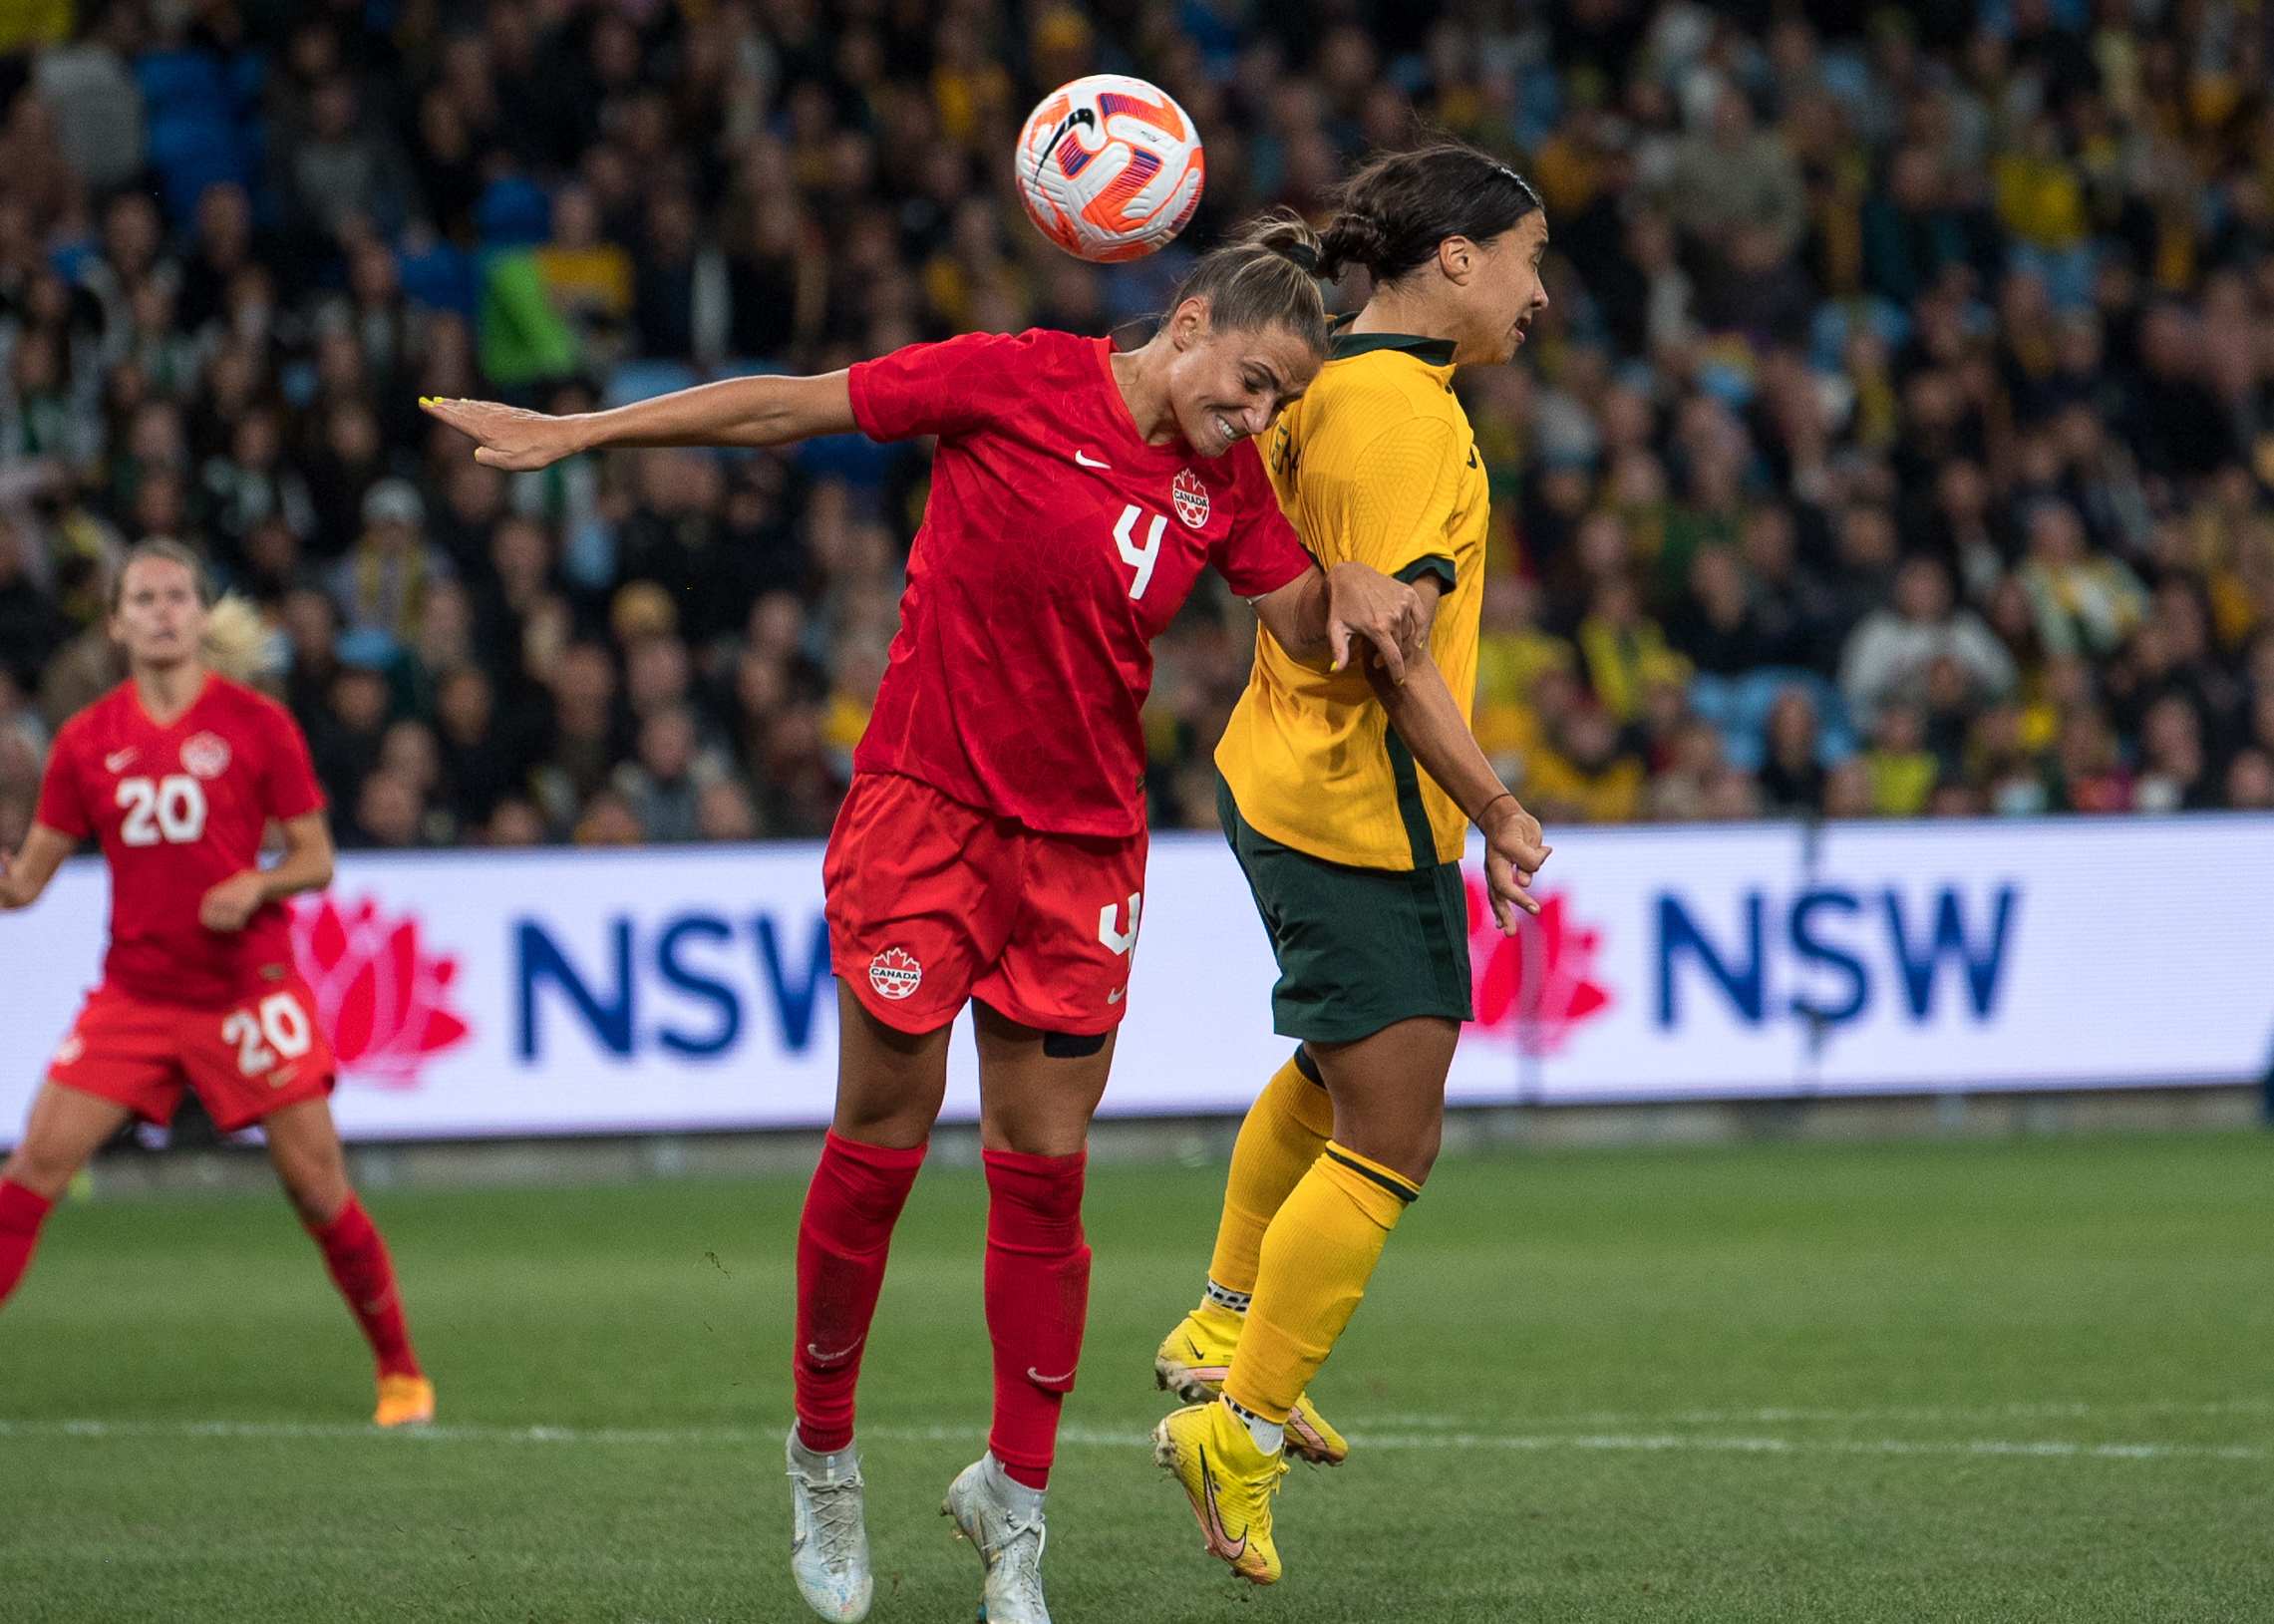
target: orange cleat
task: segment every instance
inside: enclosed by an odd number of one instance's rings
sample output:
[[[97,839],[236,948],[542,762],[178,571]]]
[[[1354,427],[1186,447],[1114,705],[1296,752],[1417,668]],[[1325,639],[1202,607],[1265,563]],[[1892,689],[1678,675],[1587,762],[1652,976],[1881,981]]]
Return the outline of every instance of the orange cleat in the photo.
[[[379,1377],[377,1406],[373,1419],[374,1425],[383,1428],[432,1423],[435,1411],[435,1395],[433,1383],[425,1377],[397,1376]]]

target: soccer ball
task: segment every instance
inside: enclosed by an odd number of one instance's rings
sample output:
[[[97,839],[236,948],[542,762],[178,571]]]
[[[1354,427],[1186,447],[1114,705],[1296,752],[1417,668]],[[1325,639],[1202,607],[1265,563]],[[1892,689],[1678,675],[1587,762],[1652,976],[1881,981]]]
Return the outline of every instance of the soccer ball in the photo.
[[[1019,187],[1028,214],[1044,234],[1071,254],[1093,262],[1125,261],[1150,253],[1175,236],[1188,222],[1198,202],[1204,179],[1203,147],[1189,118],[1170,96],[1144,80],[1101,73],[1073,81],[1044,98],[1027,120],[1019,141]]]

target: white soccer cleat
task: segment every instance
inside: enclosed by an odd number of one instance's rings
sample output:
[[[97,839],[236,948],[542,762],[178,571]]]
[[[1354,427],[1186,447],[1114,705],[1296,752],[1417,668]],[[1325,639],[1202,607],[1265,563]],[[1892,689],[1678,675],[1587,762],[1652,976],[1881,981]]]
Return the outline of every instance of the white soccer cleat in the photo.
[[[792,1483],[793,1537],[791,1558],[794,1577],[805,1600],[820,1617],[842,1624],[856,1624],[868,1614],[873,1594],[863,1512],[862,1481],[852,1450],[822,1456],[805,1450],[794,1427],[787,1443],[788,1474]]]
[[[986,1457],[965,1469],[952,1481],[940,1510],[955,1520],[959,1533],[979,1550],[986,1573],[978,1618],[986,1624],[1051,1624],[1038,1571],[1047,1537],[1038,1494],[1032,1511],[1022,1512],[1006,1502],[990,1483],[992,1457]]]

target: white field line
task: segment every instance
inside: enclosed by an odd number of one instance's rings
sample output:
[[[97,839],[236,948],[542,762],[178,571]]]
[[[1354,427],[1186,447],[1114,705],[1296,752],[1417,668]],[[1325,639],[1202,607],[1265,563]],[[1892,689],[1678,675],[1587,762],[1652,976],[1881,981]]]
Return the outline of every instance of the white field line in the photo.
[[[1650,1428],[1757,1424],[1822,1423],[1856,1425],[1874,1423],[1937,1423],[2048,1419],[2067,1420],[2124,1416],[2213,1416],[2274,1414],[2274,1399],[2240,1399],[2210,1402],[2148,1401],[2124,1404],[2041,1403],[1978,1407],[1843,1409],[1787,1407],[1647,1413],[1595,1412],[1521,1418],[1537,1428]],[[1436,1431],[1473,1431],[1480,1418],[1420,1414],[1350,1417],[1358,1427],[1418,1429]]]
[[[1737,1454],[2015,1457],[2132,1460],[2181,1459],[2263,1461],[2274,1457],[2274,1450],[2253,1446],[1999,1440],[1789,1439],[1777,1437],[1615,1433],[1512,1435],[1443,1432],[1371,1435],[1354,1431],[1351,1444],[1369,1450],[1462,1449],[1519,1452],[1577,1451],[1631,1453],[1696,1452]],[[430,1443],[698,1447],[780,1447],[780,1433],[754,1429],[584,1429],[553,1427],[429,1426],[382,1432],[367,1425],[305,1423],[69,1421],[0,1421],[0,1438],[202,1439],[257,1441],[392,1439]],[[987,1436],[979,1427],[878,1428],[862,1433],[869,1440],[976,1443]],[[1134,1450],[1150,1443],[1146,1434],[1069,1428],[1060,1431],[1060,1443]]]

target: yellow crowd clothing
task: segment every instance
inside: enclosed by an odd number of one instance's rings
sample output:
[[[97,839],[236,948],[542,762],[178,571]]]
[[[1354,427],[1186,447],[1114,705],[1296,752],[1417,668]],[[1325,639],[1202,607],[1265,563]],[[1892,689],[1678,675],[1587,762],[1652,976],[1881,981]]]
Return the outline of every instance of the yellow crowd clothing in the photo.
[[[1583,767],[1554,748],[1541,748],[1529,758],[1521,787],[1525,797],[1543,819],[1591,822],[1630,822],[1641,817],[1646,786],[1645,766],[1632,755],[1621,755],[1595,768]]]
[[[1465,721],[1471,712],[1475,684],[1488,501],[1487,482],[1465,414],[1452,390],[1453,343],[1401,335],[1344,333],[1309,391],[1280,415],[1265,460],[1284,512],[1324,567],[1354,560],[1406,581],[1431,573],[1442,588],[1429,650]],[[1460,859],[1468,822],[1460,806],[1417,769],[1355,657],[1339,674],[1298,663],[1259,632],[1254,671],[1218,746],[1215,761],[1245,820],[1268,839],[1325,861],[1366,868],[1414,870]]]
[[[2029,243],[2050,250],[2066,249],[2084,241],[2089,231],[2083,183],[2073,167],[2058,156],[2011,154],[1993,158],[1990,167],[1994,183],[1998,221],[2007,231]]]

